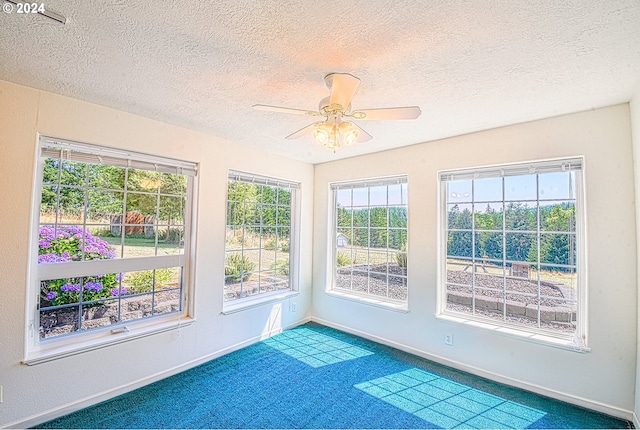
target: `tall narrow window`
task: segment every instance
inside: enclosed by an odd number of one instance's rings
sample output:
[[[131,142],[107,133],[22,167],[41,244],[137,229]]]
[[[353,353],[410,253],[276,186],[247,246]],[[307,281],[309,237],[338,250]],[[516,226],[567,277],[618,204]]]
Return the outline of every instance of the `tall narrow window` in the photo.
[[[332,288],[337,292],[345,292],[392,303],[406,304],[408,296],[407,281],[407,247],[408,227],[407,176],[386,178],[336,183],[332,184],[334,215],[332,240],[334,253],[333,266],[334,280]]]
[[[183,314],[185,303],[185,283],[188,278],[193,178],[196,173],[196,164],[97,146],[42,137],[40,141],[39,211],[38,229],[34,246],[37,250],[37,277],[38,303],[34,321],[38,339],[42,341],[105,329],[126,331],[132,323],[157,317]]]
[[[442,267],[442,311],[510,326],[529,332],[539,332],[567,339],[584,346],[585,325],[584,302],[585,279],[581,270],[583,260],[584,244],[582,229],[582,159],[576,158],[466,170],[441,172],[440,177],[443,196],[441,222],[444,255]]]
[[[249,300],[294,289],[293,276],[295,269],[292,250],[296,245],[295,213],[296,215],[298,183],[246,173],[230,171],[228,183],[226,240],[225,245],[225,274],[224,297],[225,302]]]

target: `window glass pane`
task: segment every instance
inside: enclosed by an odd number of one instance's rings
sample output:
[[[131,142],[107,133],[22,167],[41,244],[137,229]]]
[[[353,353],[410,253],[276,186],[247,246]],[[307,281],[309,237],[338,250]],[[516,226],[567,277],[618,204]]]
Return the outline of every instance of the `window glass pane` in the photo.
[[[355,184],[345,184],[343,189],[336,190],[335,235],[335,288],[344,289],[391,300],[406,300],[407,296],[406,270],[407,264],[407,184],[390,183],[381,185],[359,187]],[[347,211],[339,205],[347,200],[353,195],[353,208]]]
[[[575,172],[559,172],[555,173],[548,173],[539,175],[539,198],[542,200],[548,200],[575,199]]]
[[[231,301],[283,289],[290,289],[289,282],[292,198],[294,190],[275,186],[241,182],[230,179],[228,185],[227,221],[224,300]]]
[[[502,178],[484,178],[482,179],[477,179],[473,181],[473,189],[474,195],[473,200],[477,202],[502,202],[503,198],[502,187]]]
[[[278,206],[277,211],[277,219],[278,225],[283,226],[288,226],[290,225],[291,217],[291,209],[288,207]]]
[[[289,206],[291,203],[291,191],[290,189],[282,188],[278,188],[278,204],[281,205]]]
[[[161,173],[153,171],[134,169],[128,169],[127,190],[132,191],[148,192],[156,195],[162,183]]]
[[[352,197],[353,201],[352,205],[355,207],[363,207],[368,206],[369,202],[369,188],[356,188],[349,191],[353,192],[352,193]]]
[[[65,185],[55,189],[59,193],[56,197],[57,208],[53,209],[57,212],[58,222],[73,223],[82,223],[83,216],[83,212],[85,208],[85,190],[81,188],[69,187]]]
[[[504,177],[504,184],[505,200],[509,201],[530,200],[536,200],[537,196],[537,188],[536,181],[537,175],[533,174],[531,175],[509,176]]]
[[[372,187],[369,189],[370,195],[370,206],[382,206],[387,207],[387,186],[378,186],[376,187]]]
[[[62,160],[62,166],[60,170],[60,185],[78,186],[83,187],[86,182],[87,172],[87,165],[83,163],[66,160]]]
[[[575,265],[577,252],[576,245],[575,235],[567,234],[541,234],[540,241],[540,262],[542,263],[564,265]]]
[[[76,332],[89,330],[112,325],[117,323],[149,317],[158,313],[176,312],[180,310],[181,284],[181,267],[172,267],[145,271],[107,274],[74,278],[56,279],[42,281],[40,285],[40,329],[40,338],[51,338]]]
[[[447,202],[452,203],[457,203],[472,202],[472,180],[462,180],[460,181],[450,181],[446,183],[447,193]]]
[[[351,227],[352,223],[353,212],[349,210],[339,207],[337,209],[337,226],[340,227]]]
[[[126,198],[126,207],[127,217],[124,223],[131,227],[129,231],[139,231],[142,229],[136,228],[138,224],[152,224],[157,214],[158,202],[158,198],[157,194],[151,194],[132,192],[128,192]],[[149,218],[145,221],[145,217],[154,217],[153,220]]]
[[[447,297],[445,310],[476,318],[518,326],[527,331],[542,330],[562,335],[573,341],[577,329],[576,314],[579,299],[577,266],[579,253],[577,227],[576,179],[581,177],[576,171],[511,176],[512,170],[504,176],[447,182],[446,206],[442,209],[447,221],[441,225],[447,240],[446,281],[441,285]],[[453,184],[473,183],[474,189],[473,199],[464,203],[458,203],[465,194],[457,189],[452,194]],[[499,201],[504,179],[505,204]],[[508,171],[510,166],[495,170]],[[535,172],[536,166],[534,162],[530,171]],[[474,216],[470,217],[472,206]],[[549,169],[548,163],[542,167]]]
[[[76,225],[42,225],[39,227],[38,244],[38,264],[65,263],[75,261],[99,259],[111,259],[116,257],[116,249],[106,241],[98,237],[92,235],[88,230]]]
[[[113,166],[96,164],[88,164],[88,186],[90,187],[111,190],[124,190],[126,173],[126,169],[125,168]]]
[[[187,176],[179,174],[161,174],[157,172],[89,163],[67,159],[44,158],[40,221],[37,244],[39,265],[58,263],[63,271],[71,267],[83,276],[60,279],[47,279],[40,282],[39,318],[41,338],[51,338],[76,333],[181,310],[182,284],[182,267],[143,270],[129,273],[118,270],[122,265],[118,258],[175,254],[184,252],[186,196],[190,182]],[[93,269],[81,269],[96,266],[76,265],[75,261],[88,261],[93,260],[113,260],[103,262],[108,269],[92,275]],[[69,153],[70,158],[75,158],[74,151],[93,150],[92,146],[77,143]],[[156,219],[160,213],[163,223],[159,229]],[[159,199],[159,189],[168,194]]]
[[[406,206],[408,197],[407,183],[403,183],[401,184],[394,184],[388,185],[388,196],[389,202],[387,203],[391,206],[393,205]]]
[[[480,203],[475,206],[475,217],[474,221],[476,230],[502,230],[502,220],[503,216],[502,209],[502,203]]]
[[[529,257],[533,261],[535,261],[535,251],[537,241],[536,234],[528,233],[511,233],[507,232],[505,235],[506,247],[506,259],[513,261],[520,261],[524,262],[529,261]]]
[[[472,221],[471,212],[472,204],[462,204],[454,203],[452,204],[447,204],[447,227],[450,229],[472,229]]]
[[[388,212],[388,207],[371,207],[369,210],[369,220],[368,226],[371,228],[387,228]]]
[[[365,248],[369,248],[369,228],[353,228],[353,245],[357,247]]]
[[[408,225],[408,219],[407,208],[399,206],[388,207],[389,227],[392,228],[402,228],[406,229]]]
[[[470,258],[473,254],[472,241],[472,232],[465,232],[456,231],[452,232],[449,232],[447,236],[447,257],[466,257]]]
[[[43,173],[43,185],[48,184],[57,185],[59,180],[59,173],[60,161],[57,159],[46,158],[44,162]]]
[[[408,233],[406,228],[400,228],[396,229],[389,229],[389,249],[395,249],[403,251],[407,251],[407,239]]]
[[[556,202],[540,207],[540,228],[542,231],[565,232],[575,232],[576,223],[575,222],[575,202],[569,201],[564,201],[562,202]]]
[[[182,196],[186,195],[187,185],[187,177],[183,175],[177,174],[162,173],[160,176],[160,193],[172,195],[177,196]]]
[[[503,239],[504,235],[500,232],[477,232],[475,235],[475,254],[476,258],[492,260],[502,260],[503,256]]]
[[[537,208],[530,202],[510,202],[506,204],[505,213],[505,226],[506,230],[516,230],[537,231]]]
[[[154,236],[148,237],[136,234],[125,234],[124,240],[123,253],[124,258],[156,256],[156,245]]]
[[[163,224],[170,224],[184,225],[185,198],[181,197],[167,196],[159,196],[159,216],[158,223]]]
[[[162,227],[158,228],[157,249],[157,255],[163,255],[180,254],[184,252],[184,227],[180,226],[173,226],[169,227]],[[150,241],[153,237],[149,237]]]

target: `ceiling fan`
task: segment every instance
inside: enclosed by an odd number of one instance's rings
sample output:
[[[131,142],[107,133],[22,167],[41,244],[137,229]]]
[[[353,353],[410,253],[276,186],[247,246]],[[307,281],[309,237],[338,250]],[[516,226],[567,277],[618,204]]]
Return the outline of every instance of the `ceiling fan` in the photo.
[[[330,95],[320,101],[318,111],[314,111],[257,104],[253,105],[254,109],[273,112],[289,113],[324,118],[289,135],[285,139],[296,139],[308,133],[312,133],[315,140],[319,143],[334,151],[343,144],[368,141],[373,137],[350,120],[392,120],[417,119],[421,113],[420,108],[416,106],[351,110],[351,101],[360,83],[360,79],[350,74],[344,73],[332,73],[325,76],[324,80],[326,85],[330,90]]]

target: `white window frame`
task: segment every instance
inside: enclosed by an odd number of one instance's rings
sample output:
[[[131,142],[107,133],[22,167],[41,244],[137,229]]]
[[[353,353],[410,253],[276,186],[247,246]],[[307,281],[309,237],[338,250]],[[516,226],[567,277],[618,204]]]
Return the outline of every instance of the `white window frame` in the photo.
[[[32,209],[28,291],[26,304],[27,323],[24,364],[33,365],[127,341],[191,324],[195,321],[193,297],[196,220],[197,177],[198,164],[190,162],[52,137],[39,135]],[[187,201],[184,217],[184,253],[172,255],[101,260],[48,264],[37,264],[44,159],[57,153],[66,159],[118,166],[189,175],[187,190]],[[86,276],[98,273],[120,273],[156,269],[164,267],[182,267],[182,279],[181,310],[135,320],[124,321],[106,326],[41,340],[39,334],[40,280]]]
[[[571,350],[578,352],[589,352],[588,341],[588,295],[586,225],[586,205],[584,156],[531,161],[439,171],[438,178],[439,209],[438,214],[438,236],[437,317],[443,320],[454,322],[492,331],[496,333]],[[577,292],[576,327],[575,334],[564,335],[559,332],[505,322],[447,310],[447,195],[446,182],[452,180],[475,179],[560,172],[569,170],[576,172],[575,189],[575,203],[576,207],[575,234],[577,242],[576,257]],[[540,227],[538,219],[538,233]]]
[[[369,188],[379,186],[403,184],[407,185],[406,205],[407,211],[407,221],[406,232],[407,238],[405,255],[408,256],[409,243],[408,186],[408,174],[390,176],[334,182],[329,184],[329,214],[330,224],[328,242],[329,249],[328,272],[328,283],[324,293],[340,298],[395,311],[404,312],[409,312],[409,271],[408,258],[407,260],[406,275],[397,275],[405,279],[407,291],[407,297],[403,300],[394,299],[377,295],[345,289],[337,287],[337,258],[338,254],[337,239],[338,226],[337,217],[337,194],[338,190]],[[387,289],[389,281],[387,272]]]
[[[301,184],[296,181],[259,174],[229,169],[228,176],[225,203],[226,210],[225,221],[225,233],[228,225],[229,185],[231,181],[250,183],[288,189],[291,191],[290,201],[289,240],[289,272],[288,289],[264,292],[232,300],[223,300],[222,314],[231,314],[236,312],[293,297],[299,294],[298,282],[299,278],[299,252],[300,232],[299,228]],[[225,264],[227,253],[232,251],[227,249],[227,244],[225,239],[224,248]],[[225,279],[223,279],[223,295],[225,287]],[[259,251],[263,250],[261,245]]]

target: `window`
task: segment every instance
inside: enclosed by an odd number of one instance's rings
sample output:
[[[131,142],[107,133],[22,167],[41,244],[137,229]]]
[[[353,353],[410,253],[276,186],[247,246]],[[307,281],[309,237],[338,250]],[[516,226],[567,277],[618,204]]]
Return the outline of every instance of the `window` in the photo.
[[[408,295],[407,282],[407,247],[408,225],[407,176],[395,177],[349,182],[335,183],[331,185],[333,196],[333,221],[332,248],[334,252],[333,265],[333,290],[390,303],[401,304],[405,309]]]
[[[38,295],[34,327],[38,334],[33,336],[35,344],[101,330],[104,335],[126,331],[133,322],[171,315],[173,320],[185,312],[185,284],[189,277],[189,245],[193,182],[196,171],[195,164],[85,144],[41,137],[39,148],[38,224],[34,244],[37,254],[36,272]]]
[[[582,183],[582,159],[576,158],[465,170],[440,172],[442,200],[441,211],[442,252],[444,256],[441,267],[442,313],[504,325],[524,331],[545,334],[561,338],[583,347],[585,332],[584,298],[585,280],[581,270],[584,259]]]
[[[296,245],[296,227],[294,221],[296,217],[298,183],[245,173],[230,171],[228,182],[225,252],[225,266],[224,299],[225,303],[241,303],[294,289],[294,280],[295,265],[292,259]]]

